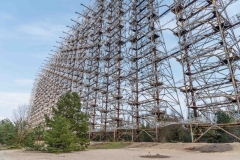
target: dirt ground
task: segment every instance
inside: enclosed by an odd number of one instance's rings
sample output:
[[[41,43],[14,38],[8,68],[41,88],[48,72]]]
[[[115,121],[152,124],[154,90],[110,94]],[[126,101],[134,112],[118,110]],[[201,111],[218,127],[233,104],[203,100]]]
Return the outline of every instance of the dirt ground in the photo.
[[[134,143],[122,149],[95,149],[79,152],[59,154],[53,154],[33,151],[17,150],[0,150],[0,160],[94,160],[92,159],[99,160],[140,160],[153,159],[176,160],[240,160],[240,143],[231,143],[224,145],[220,146],[220,150],[226,147],[228,151],[230,145],[230,151],[222,152],[217,152],[207,153],[199,151],[195,148],[210,148],[210,149],[214,148],[214,150],[219,147],[218,144],[190,143],[170,143],[172,144],[166,143],[163,144],[159,143]]]

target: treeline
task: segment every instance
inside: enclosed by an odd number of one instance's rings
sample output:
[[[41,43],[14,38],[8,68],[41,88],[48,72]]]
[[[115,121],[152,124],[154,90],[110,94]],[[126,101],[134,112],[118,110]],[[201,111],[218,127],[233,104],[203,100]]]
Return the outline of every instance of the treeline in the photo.
[[[88,120],[89,116],[81,111],[81,104],[80,99],[77,93],[73,92],[72,94],[68,92],[60,97],[56,105],[56,107],[52,107],[52,116],[45,115],[45,123],[34,127],[31,126],[28,119],[27,108],[25,107],[19,107],[17,111],[14,114],[16,120],[12,123],[9,119],[5,119],[0,122],[0,143],[5,146],[9,148],[20,148],[24,147],[31,150],[46,150],[49,152],[55,152],[55,153],[76,151],[83,150],[88,147],[89,141],[87,137],[88,127]]]
[[[45,115],[45,122],[34,127],[29,123],[28,116],[28,106],[20,106],[14,113],[14,120],[13,122],[8,119],[0,120],[0,143],[9,148],[20,148],[24,147],[31,150],[46,150],[49,152],[55,152],[55,153],[76,151],[83,150],[88,147],[89,143],[88,134],[88,127],[89,115],[81,111],[81,104],[80,99],[77,93],[73,92],[74,93],[67,93],[61,96],[56,104],[56,107],[52,107],[52,117]],[[192,141],[189,127],[182,125],[171,125],[157,129],[158,137],[155,134],[155,129],[151,128],[149,124],[140,126],[142,131],[136,141],[147,142],[153,142],[153,138],[157,138],[158,142],[190,142]],[[201,137],[200,142],[217,143],[223,143],[239,141],[231,135],[221,130],[211,130]],[[216,114],[216,124],[231,123],[235,121],[227,114],[220,110]],[[239,137],[240,135],[240,127],[230,127],[232,128],[223,127],[223,129]],[[131,135],[126,134],[126,136],[122,136],[120,140],[131,141],[132,139]],[[96,137],[95,140],[102,140],[101,137]],[[202,130],[202,133],[208,129]]]
[[[171,125],[164,127],[158,128],[158,142],[166,143],[185,142],[183,143],[192,142],[190,130],[189,126],[187,126],[180,124],[173,124],[175,125]],[[224,126],[222,127],[225,131],[218,129],[214,128],[214,129],[208,131],[205,135],[200,138],[198,142],[215,143],[223,143],[238,142],[240,141],[231,135],[234,135],[240,138],[240,128],[239,126],[225,127]],[[220,111],[217,111],[215,115],[216,117],[216,124],[221,124],[234,123],[234,119],[223,111],[219,110]],[[155,137],[155,133],[150,134],[149,132],[150,136],[147,133],[143,132],[140,135],[140,141],[150,142],[154,141],[149,136]],[[146,126],[142,125],[142,129],[150,129],[150,126],[147,124]],[[202,128],[202,133],[203,133],[209,128]],[[197,125],[194,125],[195,129],[197,129]]]
[[[15,125],[8,119],[5,119],[0,122],[0,143],[3,144],[4,144],[10,147],[10,146],[14,146],[14,148],[17,148],[19,140],[18,141],[17,133],[17,129]]]
[[[137,130],[126,129],[122,129],[117,131],[107,132],[102,131],[99,135],[95,136],[93,140],[96,141],[107,141],[111,142],[118,141],[127,141],[146,142],[150,142],[173,143],[180,142],[187,143],[191,143],[192,139],[190,129],[190,124],[175,124],[169,125],[164,127],[154,128],[148,123],[144,124],[146,125],[141,125],[141,126],[137,134]],[[214,127],[201,137],[197,142],[216,143],[227,143],[234,142],[239,140],[232,135],[240,137],[240,127],[227,127],[221,126],[225,131],[218,129]],[[231,118],[226,112],[220,110],[215,113],[215,123],[218,124],[235,123],[235,119]],[[208,130],[211,125],[204,124],[209,127],[201,128],[201,133],[197,133],[198,124],[192,124],[192,128],[194,133],[194,140],[203,133]],[[119,136],[116,132],[124,133]],[[157,136],[155,135],[157,130]],[[133,134],[134,140],[132,137]],[[135,135],[139,134],[139,136]],[[228,133],[224,132],[227,131]]]
[[[13,122],[8,119],[1,120],[0,123],[0,143],[5,145],[10,148],[20,148],[25,145],[26,141],[26,139],[28,136],[30,132],[30,126],[28,120],[27,112],[28,110],[28,106],[26,105],[21,105],[23,106],[19,106],[16,110],[14,110],[13,116],[14,114],[14,118]]]

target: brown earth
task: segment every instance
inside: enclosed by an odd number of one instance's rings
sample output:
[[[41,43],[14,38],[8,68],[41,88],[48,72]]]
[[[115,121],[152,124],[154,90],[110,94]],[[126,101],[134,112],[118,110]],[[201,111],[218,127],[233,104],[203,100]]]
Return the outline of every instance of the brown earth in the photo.
[[[206,145],[198,147],[190,147],[185,149],[188,150],[197,151],[209,153],[212,152],[225,152],[230,151],[234,148],[229,144],[215,144],[211,145]]]
[[[52,154],[48,153],[31,151],[19,150],[0,150],[0,160],[139,160],[152,159],[175,160],[240,160],[240,143],[218,144],[194,143],[163,143],[165,144],[159,143],[134,143],[122,149],[89,149],[85,151],[79,152],[59,154]],[[201,152],[207,150],[207,151],[211,150],[215,151],[216,148],[221,149],[216,152]],[[225,148],[226,146],[229,150],[224,152],[221,148]],[[194,148],[192,149],[186,149],[187,148]],[[232,147],[231,151],[230,149]]]
[[[155,155],[149,155],[141,156],[139,157],[146,158],[150,158],[152,159],[155,158],[153,159],[158,158],[156,159],[163,158],[169,158],[171,157],[157,154]]]

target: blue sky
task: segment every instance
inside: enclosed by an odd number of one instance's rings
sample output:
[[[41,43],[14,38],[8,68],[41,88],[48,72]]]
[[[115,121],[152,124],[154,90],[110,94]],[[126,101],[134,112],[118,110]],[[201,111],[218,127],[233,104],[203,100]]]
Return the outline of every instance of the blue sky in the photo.
[[[52,46],[57,45],[55,41],[61,41],[60,36],[64,36],[63,31],[68,31],[67,25],[71,26],[74,23],[69,19],[77,19],[77,15],[74,11],[81,12],[83,8],[80,3],[87,5],[91,2],[87,0],[43,0],[39,1],[35,0],[1,0],[0,3],[0,120],[6,117],[12,119],[12,115],[13,109],[19,105],[24,104],[29,102],[30,95],[34,80],[39,69],[48,55],[55,48]],[[177,46],[177,39],[172,33],[168,31],[163,32],[168,50],[176,46]],[[240,0],[229,7],[229,17],[239,12]],[[176,81],[182,79],[175,73],[181,73],[181,66],[174,61],[172,61],[173,67],[173,72],[177,78]],[[160,24],[164,24],[168,21],[173,18],[174,14],[168,14]],[[175,24],[172,22],[165,26],[170,28]],[[167,4],[170,2],[166,0],[163,2]],[[167,8],[163,8],[164,11]]]
[[[80,4],[81,3],[88,5],[90,1],[84,0],[43,0],[39,1],[35,0],[1,0],[0,3],[0,119],[5,117],[12,118],[13,109],[22,104],[28,103],[35,76],[38,70],[48,55],[55,48],[52,46],[56,45],[56,41],[61,41],[58,36],[64,36],[63,31],[68,31],[67,25],[71,25],[72,23],[71,19],[77,19],[77,15],[75,11],[81,12],[83,8]]]

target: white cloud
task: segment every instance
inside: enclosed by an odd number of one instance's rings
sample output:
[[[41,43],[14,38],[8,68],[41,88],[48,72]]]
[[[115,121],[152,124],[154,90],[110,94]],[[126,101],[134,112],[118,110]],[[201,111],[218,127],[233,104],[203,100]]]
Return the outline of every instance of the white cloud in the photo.
[[[51,31],[50,33],[48,29],[47,31],[47,29],[36,26],[26,25],[22,25],[24,26],[20,26],[20,29],[21,31],[31,35],[42,36],[48,36],[52,34]]]
[[[42,38],[51,39],[56,39],[56,37],[60,35],[58,34],[67,28],[66,27],[62,25],[54,25],[50,23],[42,22],[34,22],[36,23],[20,25],[18,28],[19,31],[25,33],[23,34],[27,34],[31,36],[37,36]]]
[[[2,120],[6,118],[7,117],[0,117],[0,120]]]
[[[16,84],[24,86],[28,85],[32,85],[34,81],[31,79],[18,79],[13,82],[18,83]]]
[[[28,44],[49,44],[49,43],[53,44],[57,41],[59,40],[59,36],[61,36],[65,33],[61,32],[69,29],[64,25],[56,22],[55,25],[53,22],[45,21],[37,21],[32,23],[20,24],[16,26],[12,27],[13,26],[7,27],[8,28],[0,26],[0,30],[2,30],[2,32],[0,35],[0,42],[2,43],[8,40],[15,41],[13,40],[27,41]],[[1,25],[1,21],[0,19],[0,23]],[[1,20],[1,15],[0,18]]]
[[[28,103],[30,97],[30,93],[13,92],[0,92],[0,108],[7,108],[5,109],[10,108],[15,108],[20,105],[23,104]]]
[[[7,118],[12,119],[12,114],[14,109],[15,109],[20,105],[27,104],[29,102],[30,94],[30,93],[12,92],[0,92],[0,119]]]

